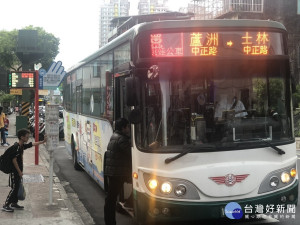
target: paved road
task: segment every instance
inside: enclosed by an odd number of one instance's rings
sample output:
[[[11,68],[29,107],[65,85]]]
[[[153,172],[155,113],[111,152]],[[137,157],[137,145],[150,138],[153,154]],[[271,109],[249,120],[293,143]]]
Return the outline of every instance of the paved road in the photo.
[[[95,181],[91,179],[89,175],[83,171],[77,171],[73,168],[72,159],[64,147],[64,142],[60,142],[60,146],[63,146],[58,150],[56,150],[54,155],[55,161],[54,170],[56,174],[62,182],[64,186],[66,191],[70,197],[75,205],[74,207],[77,209],[84,219],[83,219],[87,224],[91,224],[104,225],[104,211],[103,213],[105,195],[104,191],[101,189]],[[118,224],[123,225],[132,225],[132,220],[128,215],[124,215],[117,213],[117,218]],[[85,209],[86,208],[93,219],[89,218],[89,216]],[[81,201],[85,207],[84,208],[80,202]],[[77,201],[77,195],[78,197],[80,201]]]

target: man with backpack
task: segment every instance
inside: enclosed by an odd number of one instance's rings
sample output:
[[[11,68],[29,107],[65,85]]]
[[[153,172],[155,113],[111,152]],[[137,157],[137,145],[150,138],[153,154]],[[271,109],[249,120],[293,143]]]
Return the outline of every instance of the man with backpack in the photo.
[[[17,132],[17,136],[20,142],[17,142],[6,150],[4,154],[0,157],[6,156],[5,159],[9,161],[5,163],[1,162],[1,164],[6,164],[9,169],[3,169],[3,172],[10,173],[11,185],[11,189],[3,206],[2,211],[12,212],[16,209],[24,209],[23,206],[18,205],[18,192],[20,184],[20,181],[23,175],[23,156],[24,150],[33,146],[39,145],[45,143],[47,139],[45,135],[45,140],[41,141],[32,143],[25,144],[28,142],[30,131],[26,129],[21,129]]]

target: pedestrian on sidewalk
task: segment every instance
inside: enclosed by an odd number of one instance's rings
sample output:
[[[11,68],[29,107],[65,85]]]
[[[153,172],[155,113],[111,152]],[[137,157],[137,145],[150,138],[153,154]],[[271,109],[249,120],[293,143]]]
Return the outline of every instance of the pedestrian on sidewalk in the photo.
[[[18,192],[21,178],[23,177],[23,154],[25,149],[45,143],[47,141],[47,137],[42,141],[32,143],[32,142],[25,144],[27,143],[29,139],[30,131],[26,129],[20,129],[17,133],[17,135],[19,142],[17,142],[6,150],[7,151],[11,151],[11,154],[12,162],[15,168],[14,172],[10,173],[10,178],[11,182],[10,183],[11,189],[3,206],[2,211],[11,212],[13,212],[15,208],[16,209],[24,209],[24,207],[19,205],[18,204]]]
[[[110,139],[105,156],[105,166],[104,173],[108,180],[108,186],[107,188],[108,192],[105,199],[104,214],[105,225],[116,225],[116,217],[115,212],[116,208],[117,198],[121,191],[123,186],[124,182],[128,181],[131,177],[132,165],[131,153],[130,132],[130,125],[128,120],[124,118],[118,118],[115,123],[115,131]]]
[[[8,137],[8,133],[9,123],[9,119],[7,118],[7,114],[4,115],[6,116],[4,120],[5,135],[6,139]],[[11,145],[9,143],[6,144]]]
[[[1,106],[0,106],[0,124],[1,140],[1,145],[5,147],[9,146],[9,145],[6,141],[5,126],[5,119],[6,117],[3,111],[3,107]]]

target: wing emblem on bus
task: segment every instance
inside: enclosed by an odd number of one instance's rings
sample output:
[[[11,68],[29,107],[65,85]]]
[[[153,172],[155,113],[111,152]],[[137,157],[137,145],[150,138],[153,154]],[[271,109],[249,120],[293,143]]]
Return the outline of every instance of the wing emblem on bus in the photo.
[[[249,174],[237,175],[232,174],[228,174],[224,176],[213,177],[209,177],[209,179],[210,179],[217,183],[218,184],[225,184],[227,186],[232,186],[236,183],[242,182],[244,180],[249,176]]]

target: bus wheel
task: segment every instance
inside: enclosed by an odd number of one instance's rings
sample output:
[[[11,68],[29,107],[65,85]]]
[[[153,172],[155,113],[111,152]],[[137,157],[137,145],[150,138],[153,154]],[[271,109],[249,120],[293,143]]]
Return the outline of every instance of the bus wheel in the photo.
[[[82,169],[78,162],[77,157],[77,151],[75,149],[75,143],[73,137],[71,143],[72,153],[73,165],[76,171],[77,170],[82,170]]]

